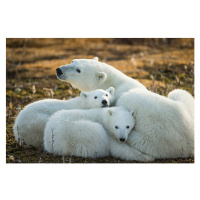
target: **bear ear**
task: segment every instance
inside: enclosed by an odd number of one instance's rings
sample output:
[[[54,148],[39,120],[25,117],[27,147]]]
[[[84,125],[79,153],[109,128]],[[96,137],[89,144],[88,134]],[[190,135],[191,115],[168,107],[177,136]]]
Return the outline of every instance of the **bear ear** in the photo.
[[[106,80],[107,76],[107,74],[103,72],[98,72],[96,75],[98,81],[103,82]]]
[[[131,111],[132,116],[135,118],[136,118],[136,111]]]
[[[88,93],[86,92],[81,92],[80,95],[80,97],[87,98],[88,97]]]
[[[107,111],[110,116],[114,115],[113,114],[113,111],[111,110],[109,110]]]
[[[112,95],[114,95],[115,91],[116,90],[112,87],[110,87],[105,91],[107,91]]]
[[[98,61],[98,57],[95,57],[92,59]]]

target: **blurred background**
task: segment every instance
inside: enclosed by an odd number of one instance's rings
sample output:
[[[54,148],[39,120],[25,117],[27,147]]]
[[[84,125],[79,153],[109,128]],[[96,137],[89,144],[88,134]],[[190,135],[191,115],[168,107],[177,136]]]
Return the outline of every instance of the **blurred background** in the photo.
[[[193,86],[194,58],[194,39],[192,38],[183,39],[163,38],[136,38],[138,39],[130,38],[102,38],[94,39],[80,38],[62,39],[63,38],[55,39],[48,38],[42,39],[22,39],[12,39],[10,38],[6,40],[6,58],[7,80],[15,79],[19,81],[20,80],[36,78],[37,79],[50,79],[52,83],[56,79],[55,70],[58,67],[71,62],[72,59],[79,58],[88,58],[99,57],[99,62],[105,62],[115,67],[127,75],[140,81],[148,88],[152,89],[152,79],[154,80],[154,84],[162,89],[166,90],[166,87],[186,87],[193,95],[193,90],[189,87]],[[162,91],[157,87],[158,92],[162,93]]]
[[[6,95],[7,129],[7,162],[38,162],[38,156],[42,153],[37,150],[32,151],[33,156],[30,156],[30,151],[27,151],[18,146],[13,137],[12,131],[12,127],[16,116],[25,105],[37,100],[47,98],[67,99],[79,95],[80,91],[72,88],[70,84],[59,81],[56,77],[55,70],[60,66],[70,63],[74,59],[99,57],[99,62],[105,62],[120,70],[127,75],[141,82],[150,90],[165,96],[172,90],[176,88],[182,88],[194,95],[194,38],[70,38],[66,39],[58,38],[6,38]],[[41,162],[48,162],[48,159],[44,156]],[[193,163],[193,159],[188,161]],[[55,159],[53,161],[49,158],[52,163]]]

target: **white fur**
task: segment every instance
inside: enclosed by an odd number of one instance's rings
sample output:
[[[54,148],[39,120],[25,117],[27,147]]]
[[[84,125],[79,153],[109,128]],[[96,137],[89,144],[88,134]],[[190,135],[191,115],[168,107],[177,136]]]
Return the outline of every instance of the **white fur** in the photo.
[[[60,124],[58,124],[63,121],[62,116],[54,116],[47,125],[44,132],[44,149],[50,153],[53,153],[57,155],[66,155],[84,157],[103,157],[109,155],[109,142],[107,134],[101,124],[93,122],[87,120],[71,121],[65,121]],[[66,129],[67,130],[63,130],[63,128]]]
[[[161,96],[152,92],[146,90],[135,89],[123,94],[118,100],[116,104],[118,106],[125,106],[129,110],[135,112],[135,117],[136,123],[135,128],[129,135],[127,142],[128,145],[144,153],[157,158],[179,158],[177,157],[186,158],[184,157],[194,156],[194,122],[190,112],[193,108],[193,99],[188,93],[182,92],[183,96],[175,93],[180,93],[180,91],[175,91],[169,94],[169,98]],[[121,154],[126,154],[126,151],[122,149]]]
[[[58,68],[58,69],[62,71],[62,74],[57,74],[58,79],[68,82],[74,87],[78,88],[82,91],[91,91],[98,88],[105,89],[111,86],[115,88],[115,90],[116,100],[122,94],[127,91],[131,89],[137,88],[146,89],[144,85],[143,85],[137,81],[127,76],[118,70],[111,66],[105,63],[99,62],[97,57],[93,58],[95,59],[74,59],[71,64],[65,65]]]
[[[53,113],[59,110],[64,109],[68,110],[71,109],[85,109],[101,107],[108,106],[114,101],[114,88],[111,87],[106,90],[102,90],[100,89],[93,91],[89,93],[85,92],[82,92],[79,97],[66,101],[66,100],[47,99],[38,101],[30,104],[23,109],[19,114],[16,119],[13,130],[16,139],[20,144],[27,148],[31,145],[35,147],[40,147],[43,143],[43,134],[46,122]],[[106,106],[102,102],[103,100],[107,102]]]
[[[173,99],[171,100],[182,102],[184,105],[185,103],[186,108],[187,108],[189,113],[190,113],[192,118],[194,119],[194,99],[192,95],[188,92],[184,90],[180,89],[176,89],[172,91],[168,94],[168,98]]]
[[[127,159],[133,159],[134,155],[132,151],[136,149],[144,153],[155,157],[156,158],[164,158],[187,157],[194,154],[194,99],[190,94],[183,90],[175,90],[170,93],[167,98],[147,91],[145,87],[137,81],[128,77],[113,67],[104,63],[98,62],[98,58],[92,59],[74,59],[71,64],[63,66],[59,68],[63,73],[56,76],[61,80],[69,82],[75,87],[84,91],[89,91],[93,89],[100,88],[104,89],[105,88],[111,86],[115,87],[116,100],[120,98],[117,105],[124,106],[130,110],[136,110],[136,130],[132,131],[128,140],[127,144],[123,143],[119,143],[117,149],[111,152],[112,155],[123,159],[127,156]],[[110,144],[117,142],[114,139]],[[134,89],[136,91],[127,91]]]
[[[132,113],[121,107],[113,107],[111,108],[98,109],[82,110],[62,110],[57,112],[50,117],[46,125],[44,133],[44,147],[48,152],[57,154],[58,155],[71,155],[85,157],[95,157],[97,156],[101,157],[109,155],[109,148],[112,156],[120,152],[121,145],[117,145],[121,143],[119,141],[121,137],[127,140],[128,135],[134,126],[134,119]],[[151,157],[146,155],[142,154],[133,148],[131,148],[131,155],[126,155],[121,159],[129,159],[143,161],[148,161],[152,159]],[[104,131],[103,126],[105,129]],[[108,134],[107,136],[106,131]]]

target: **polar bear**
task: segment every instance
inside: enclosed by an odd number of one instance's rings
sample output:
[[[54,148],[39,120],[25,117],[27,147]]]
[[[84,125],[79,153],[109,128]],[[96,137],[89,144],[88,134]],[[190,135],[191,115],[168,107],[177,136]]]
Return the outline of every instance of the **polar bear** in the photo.
[[[46,124],[44,135],[44,147],[47,152],[52,153],[59,155],[70,155],[84,157],[103,157],[109,155],[109,150],[112,156],[119,157],[118,154],[120,154],[122,148],[127,149],[121,144],[126,142],[128,135],[133,128],[135,123],[133,113],[128,111],[122,107],[111,107],[111,108],[83,110],[62,110],[55,113],[51,116]],[[127,154],[120,158],[130,160],[144,161],[142,162],[152,161],[153,158],[140,152],[133,148],[131,148],[127,152]]]
[[[47,99],[34,102],[25,107],[19,114],[16,119],[13,129],[14,134],[17,141],[23,146],[27,148],[32,146],[37,147],[42,146],[43,142],[43,134],[46,122],[51,115],[55,112],[62,109],[67,109],[65,110],[74,109],[84,109],[106,107],[110,106],[114,100],[114,94],[115,88],[111,87],[106,90],[98,89],[89,93],[87,92],[81,92],[80,97],[78,97],[68,100]]]
[[[138,89],[134,89],[129,91],[121,96],[116,102],[116,106],[122,106],[126,107],[129,111],[133,111],[136,113],[135,122],[135,129],[130,133],[126,144],[138,150],[155,158],[185,158],[190,156],[194,156],[194,122],[190,112],[189,107],[187,108],[185,103],[187,102],[188,105],[193,105],[193,100],[190,95],[184,92],[184,98],[183,100],[180,94],[180,91],[175,91],[169,94],[169,98],[156,94],[152,92]],[[122,150],[121,155],[126,154],[126,151]]]
[[[70,64],[62,66],[56,69],[57,78],[62,81],[65,81],[70,83],[73,87],[77,88],[82,91],[91,91],[95,89],[105,89],[111,86],[115,88],[115,92],[116,100],[122,94],[127,91],[131,89],[138,88],[144,89],[146,90],[145,86],[140,83],[137,81],[127,76],[118,70],[111,66],[105,63],[99,62],[97,57],[96,57],[92,59],[74,59]]]
[[[168,98],[173,99],[171,100],[182,102],[184,105],[185,103],[186,108],[191,115],[191,116],[194,120],[194,99],[192,95],[188,92],[182,89],[176,89],[172,91],[168,94]]]
[[[128,77],[116,69],[104,63],[98,62],[98,57],[93,59],[74,59],[71,64],[60,67],[56,70],[58,79],[69,82],[73,86],[84,91],[89,91],[95,88],[100,88],[104,89],[105,87],[112,86],[116,88],[115,96],[116,94],[116,100],[122,96],[123,96],[118,105],[130,108],[134,107],[134,102],[137,101],[138,111],[138,116],[144,116],[143,121],[139,122],[136,117],[136,126],[139,131],[138,136],[141,138],[138,144],[139,144],[141,151],[148,154],[147,149],[153,149],[153,142],[162,144],[165,137],[163,137],[160,133],[165,126],[166,126],[164,133],[166,133],[166,143],[171,144],[173,137],[177,143],[177,138],[181,139],[184,138],[182,143],[177,146],[177,153],[172,153],[176,148],[166,151],[166,153],[158,152],[160,148],[154,149],[153,154],[156,158],[175,157],[180,157],[180,150],[180,146],[184,146],[184,148],[188,149],[188,152],[193,151],[193,133],[194,129],[193,114],[193,101],[188,95],[186,91],[173,91],[169,94],[168,98],[149,92],[142,84],[135,80]],[[147,141],[148,137],[146,135],[152,135],[154,128],[156,132],[149,142]],[[189,147],[185,147],[186,140],[188,135],[189,139],[191,139]],[[146,151],[142,146],[141,148],[142,138],[143,137],[144,147],[148,144]],[[132,90],[129,95],[123,94],[134,88],[135,90],[135,94]],[[171,110],[171,115],[167,111],[166,122],[164,116],[165,111]],[[189,130],[188,134],[182,132],[183,127],[187,127],[184,131]],[[175,126],[170,127],[170,123],[174,124],[175,122],[180,123]],[[124,143],[122,144],[126,146],[127,152],[129,152],[129,146]],[[147,134],[148,126],[152,133]],[[191,154],[189,153],[181,153],[184,156]],[[122,150],[121,156],[124,157],[123,147]],[[159,119],[159,116],[162,116],[162,123]],[[182,129],[177,127],[182,124]],[[141,102],[136,98],[137,94]],[[167,131],[173,130],[171,134]],[[178,112],[173,117],[174,112]],[[172,147],[176,143],[172,142]],[[130,104],[126,106],[126,102]],[[159,107],[158,111],[158,105],[163,105]],[[189,127],[185,126],[189,123]],[[137,90],[141,91],[139,94]],[[184,119],[186,124],[184,126]],[[148,105],[149,109],[145,106]],[[157,139],[157,133],[159,136]]]

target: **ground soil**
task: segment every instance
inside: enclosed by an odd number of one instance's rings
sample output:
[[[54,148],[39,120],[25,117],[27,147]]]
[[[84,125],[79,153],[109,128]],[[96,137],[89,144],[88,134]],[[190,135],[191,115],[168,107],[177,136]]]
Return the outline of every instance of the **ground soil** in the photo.
[[[72,59],[99,57],[99,61],[107,63],[118,69],[127,75],[141,82],[150,90],[165,96],[172,90],[176,88],[187,89],[194,97],[194,39],[151,38],[147,39],[139,38],[135,39],[127,38],[115,38],[85,39],[87,38],[65,39],[60,38],[56,39],[47,38],[43,39],[20,38],[16,39],[10,38],[6,40],[6,128],[6,162],[9,163],[100,163],[136,163],[133,161],[124,161],[115,158],[109,157],[97,159],[70,157],[62,157],[49,154],[42,149],[34,149],[36,148],[27,149],[20,147],[14,138],[12,130],[15,118],[23,107],[32,102],[45,98],[68,99],[79,95],[80,91],[72,88],[70,84],[58,80],[55,75],[56,68],[65,64],[71,63]],[[194,157],[185,159],[168,159],[156,160],[155,163],[194,163]]]

